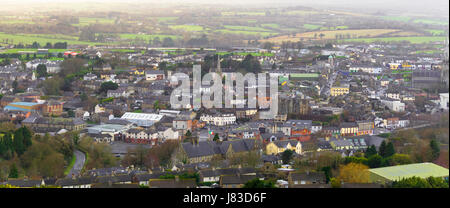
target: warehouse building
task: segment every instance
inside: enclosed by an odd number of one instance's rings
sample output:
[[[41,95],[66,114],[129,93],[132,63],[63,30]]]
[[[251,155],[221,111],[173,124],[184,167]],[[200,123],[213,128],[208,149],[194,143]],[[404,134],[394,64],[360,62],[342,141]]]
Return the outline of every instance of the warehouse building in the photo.
[[[427,178],[431,176],[434,177],[441,177],[448,180],[449,173],[448,169],[440,166],[433,163],[414,163],[416,164],[401,165],[388,167],[369,169],[369,176],[372,183],[386,184],[390,184],[394,181],[397,181],[406,178],[414,177],[414,176],[422,178]]]

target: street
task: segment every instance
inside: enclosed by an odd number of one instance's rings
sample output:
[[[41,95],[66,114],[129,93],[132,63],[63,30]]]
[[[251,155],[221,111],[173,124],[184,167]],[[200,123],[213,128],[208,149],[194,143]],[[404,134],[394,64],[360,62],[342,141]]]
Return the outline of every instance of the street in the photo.
[[[76,176],[78,176],[83,168],[86,158],[84,153],[80,151],[75,149],[74,152],[76,159],[75,163],[71,170],[69,172],[67,176],[65,177],[69,178],[73,176],[71,175],[74,174]]]

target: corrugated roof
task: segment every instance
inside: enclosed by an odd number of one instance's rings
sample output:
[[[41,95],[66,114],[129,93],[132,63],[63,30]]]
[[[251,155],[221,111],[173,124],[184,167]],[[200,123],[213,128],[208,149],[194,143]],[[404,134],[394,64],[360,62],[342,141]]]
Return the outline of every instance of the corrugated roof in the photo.
[[[385,178],[392,181],[399,180],[403,178],[409,178],[414,176],[424,178],[431,177],[429,176],[438,177],[444,177],[449,176],[449,170],[445,168],[435,164],[431,163],[415,163],[417,164],[412,164],[395,166],[379,168],[369,169],[369,171]]]

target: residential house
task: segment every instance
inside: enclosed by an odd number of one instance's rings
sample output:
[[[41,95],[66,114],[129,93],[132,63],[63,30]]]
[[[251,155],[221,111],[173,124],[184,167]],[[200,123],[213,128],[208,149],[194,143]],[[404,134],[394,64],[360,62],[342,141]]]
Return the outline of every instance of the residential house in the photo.
[[[286,150],[291,150],[300,155],[302,154],[302,145],[300,141],[294,140],[290,139],[292,140],[279,140],[271,142],[266,146],[266,154],[271,155],[276,155],[281,153],[285,151]]]

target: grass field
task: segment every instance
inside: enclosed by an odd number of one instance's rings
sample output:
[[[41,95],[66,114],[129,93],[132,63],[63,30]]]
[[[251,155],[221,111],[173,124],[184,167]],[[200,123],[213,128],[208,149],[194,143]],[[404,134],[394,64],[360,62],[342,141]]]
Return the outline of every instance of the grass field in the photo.
[[[158,17],[157,20],[159,22],[172,22],[178,19],[178,17]]]
[[[221,15],[224,16],[265,16],[265,12],[222,12]]]
[[[170,25],[169,28],[176,30],[182,30],[192,32],[196,32],[203,31],[204,29],[204,27],[197,25]]]
[[[414,52],[417,54],[436,54],[443,53],[442,51],[438,50],[421,50],[419,51]]]
[[[401,16],[383,16],[382,19],[387,20],[395,21],[408,22],[411,20],[411,17]]]
[[[320,25],[309,24],[305,24],[304,23],[303,28],[310,30],[315,30],[321,27]]]
[[[286,15],[310,15],[317,14],[320,12],[315,11],[299,10],[295,10],[291,11],[285,12]]]
[[[367,38],[351,39],[339,40],[339,42],[365,42],[370,43],[378,41],[381,42],[392,42],[407,41],[413,44],[418,44],[431,42],[440,41],[444,41],[446,37],[438,36],[423,36],[419,37],[394,37],[374,38]]]
[[[251,54],[249,55],[256,56],[263,56],[270,57],[275,55],[272,53],[259,53],[243,52],[233,52],[235,53],[229,52],[217,52],[216,54],[223,56],[224,55],[240,55],[245,56]]]
[[[434,36],[437,36],[444,35],[445,31],[443,30],[433,30],[429,29],[431,30],[425,30],[429,32]]]
[[[225,28],[230,30],[247,31],[258,31],[269,32],[272,31],[261,27],[257,27],[243,26],[228,25],[224,25]]]
[[[280,25],[276,24],[261,24],[261,27],[268,28],[279,29],[280,27]]]
[[[250,31],[246,31],[232,30],[222,29],[220,30],[214,30],[215,32],[226,33],[236,34],[249,35],[253,35],[257,36],[266,37],[271,36],[279,34],[275,32],[268,32]]]
[[[15,48],[13,49],[7,49],[3,51],[0,51],[0,53],[16,53],[23,52],[23,51],[35,53],[36,51],[37,53],[37,49],[28,48],[22,49]],[[49,49],[48,52],[51,53],[58,53],[62,52],[61,53],[70,50],[68,49]]]
[[[337,34],[338,35],[346,35],[348,34],[352,36],[350,37],[360,37],[377,36],[384,35],[389,33],[396,32],[400,31],[401,30],[391,29],[365,29],[361,30],[337,30],[321,31],[317,31],[302,33],[298,33],[294,36],[284,35],[262,40],[260,41],[266,41],[279,43],[283,41],[290,41],[295,42],[300,40],[300,38],[317,40],[321,40],[320,35],[321,34],[325,35],[321,38],[324,39],[335,39]]]
[[[159,37],[161,41],[165,38],[168,37],[173,38],[171,39],[176,39],[180,36],[172,35],[154,34],[151,35],[147,34],[137,34],[121,33],[123,34],[119,34],[120,39],[125,40],[133,40],[137,38],[143,39],[147,41],[151,39],[153,40],[154,38]]]
[[[428,19],[417,19],[412,22],[417,23],[429,24],[433,25],[449,25],[449,22],[447,21],[436,20]]]
[[[89,42],[85,41],[80,41],[72,39],[66,39],[61,37],[59,38],[57,37],[58,35],[54,38],[46,37],[42,37],[38,35],[34,34],[10,34],[0,33],[0,41],[2,41],[7,39],[10,41],[9,43],[16,44],[22,43],[23,44],[31,44],[36,41],[37,42],[42,46],[43,46],[48,42],[52,43],[53,44],[57,42],[66,42],[69,44],[92,45],[103,45],[104,43]]]

